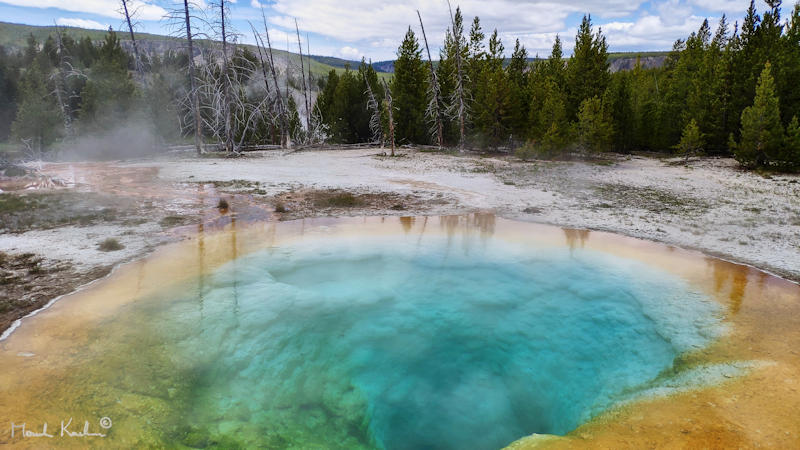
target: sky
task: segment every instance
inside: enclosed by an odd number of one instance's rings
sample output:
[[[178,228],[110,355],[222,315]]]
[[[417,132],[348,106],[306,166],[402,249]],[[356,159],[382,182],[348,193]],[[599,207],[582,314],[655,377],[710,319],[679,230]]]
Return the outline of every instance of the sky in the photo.
[[[459,4],[465,17],[467,31],[472,17],[479,16],[486,36],[497,28],[509,56],[517,38],[527,48],[530,56],[549,54],[556,34],[561,36],[566,54],[571,54],[576,30],[584,14],[591,14],[594,25],[602,28],[612,51],[669,50],[676,39],[686,37],[700,26],[704,18],[708,18],[713,30],[722,14],[726,14],[731,24],[742,19],[750,0],[674,0],[652,1],[622,0],[451,0],[454,8]],[[421,37],[417,9],[421,13],[435,60],[450,21],[447,0],[229,0],[232,26],[239,34],[239,42],[254,43],[249,20],[261,31],[261,10],[266,14],[274,47],[283,48],[298,50],[294,26],[296,18],[302,37],[304,50],[309,44],[312,54],[358,60],[362,57],[376,61],[392,59],[409,25]],[[38,25],[61,25],[103,29],[123,29],[119,0],[0,0],[0,21]],[[182,0],[130,0],[137,17],[137,31],[168,35],[171,25],[163,18],[172,9],[182,5]],[[783,7],[783,17],[787,18],[794,4],[788,0]],[[193,0],[200,7],[207,7],[215,0]],[[756,3],[760,12],[766,8],[763,0]]]

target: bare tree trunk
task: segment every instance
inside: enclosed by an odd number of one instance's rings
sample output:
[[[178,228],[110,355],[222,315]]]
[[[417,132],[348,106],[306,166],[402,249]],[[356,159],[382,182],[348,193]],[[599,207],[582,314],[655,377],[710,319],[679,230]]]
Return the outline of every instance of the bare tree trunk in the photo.
[[[372,139],[375,143],[381,140],[381,125],[380,108],[369,81],[365,79],[368,97],[368,107],[372,112],[369,123],[369,127],[372,134]]]
[[[141,81],[144,82],[144,75],[143,70],[142,63],[135,36],[132,22],[128,7],[128,0],[121,0],[125,17],[129,30],[129,32],[133,47],[134,51],[135,64],[137,73],[139,76]]]
[[[314,84],[313,77],[311,69],[310,43],[308,32],[306,36],[307,40],[307,51],[306,55],[308,62],[308,72],[307,70],[308,77],[309,97],[309,101],[311,105],[311,100],[310,96],[314,89],[313,88]]]
[[[299,30],[296,18],[295,21],[297,37],[299,51],[301,70],[303,85],[303,89],[305,101],[305,105],[307,120],[307,128],[310,132],[311,129],[310,116],[310,109],[309,102],[308,91],[306,83],[305,70],[304,66],[302,48],[300,39]],[[309,72],[310,70],[310,62],[309,64]]]
[[[457,72],[456,83],[456,93],[458,105],[457,106],[460,132],[459,143],[460,152],[464,150],[465,142],[465,126],[466,104],[464,89],[464,80],[460,46],[462,38],[462,32],[456,33],[456,29],[450,1],[448,0],[448,5],[450,13],[452,30],[455,44]]]
[[[55,91],[56,97],[63,115],[65,133],[67,138],[73,138],[73,132],[71,110],[69,106],[66,86],[67,78],[65,71],[65,67],[67,63],[64,52],[65,52],[62,39],[62,34],[60,29],[56,24],[56,33],[59,56],[59,63],[58,72],[56,75],[56,86]]]
[[[443,121],[441,107],[442,103],[441,94],[436,72],[434,68],[429,47],[420,12],[417,10],[418,15],[428,57],[429,63],[431,90],[431,98],[428,110],[434,118],[436,122],[437,138],[438,147],[441,149],[443,146]]]
[[[189,72],[191,95],[193,107],[195,132],[195,142],[196,150],[198,155],[202,154],[202,125],[200,112],[199,99],[197,94],[196,77],[196,71],[194,59],[193,38],[191,30],[189,6],[188,0],[184,0],[184,5],[186,32],[186,36],[188,45],[189,59]]]
[[[223,52],[222,80],[223,86],[223,110],[225,125],[225,143],[226,152],[231,153],[235,152],[232,126],[232,120],[230,108],[231,103],[230,98],[230,79],[227,46],[226,20],[225,15],[225,0],[220,0],[220,11]]]
[[[287,45],[286,56],[286,74],[285,93],[287,101],[287,107],[285,112],[285,116],[287,133],[287,147],[291,148],[292,144],[291,139],[292,138],[291,133],[289,119],[289,112],[288,108],[290,91],[289,87],[290,81],[290,50],[288,34],[287,33],[286,41]]]
[[[388,85],[384,79],[383,81],[384,85],[387,104],[388,115],[389,129],[391,148],[391,156],[394,157],[395,155],[395,136],[394,132],[393,111],[392,99]]]
[[[264,26],[268,45],[270,66],[271,71],[276,90],[278,103],[281,132],[281,146],[285,149],[288,145],[288,130],[287,109],[283,103],[276,71],[275,69],[274,60],[270,38],[264,11],[262,6],[262,19]],[[287,67],[287,75],[288,73],[288,65]]]
[[[252,29],[258,52],[259,60],[261,65],[265,86],[266,96],[269,96],[269,90],[268,77],[266,65],[262,48],[262,44],[258,35],[252,23],[248,22]]]

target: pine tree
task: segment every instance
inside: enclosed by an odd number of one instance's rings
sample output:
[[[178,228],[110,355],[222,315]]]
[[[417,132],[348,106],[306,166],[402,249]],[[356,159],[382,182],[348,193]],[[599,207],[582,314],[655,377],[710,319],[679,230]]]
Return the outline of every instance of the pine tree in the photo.
[[[2,45],[0,45],[0,142],[7,140],[10,134],[10,126],[16,114],[17,109],[18,83],[18,71],[10,56]]]
[[[522,139],[526,131],[529,103],[527,85],[527,52],[524,46],[521,45],[517,38],[510,62],[506,70],[509,83],[510,108],[508,121],[510,131],[516,139]]]
[[[289,128],[289,134],[293,141],[298,141],[302,138],[298,135],[304,131],[297,107],[297,104],[292,95],[289,95],[288,102]]]
[[[679,40],[675,44],[670,58],[671,62],[667,69],[667,76],[664,88],[665,94],[660,110],[660,149],[665,150],[673,147],[680,140],[682,131],[688,122],[693,118],[697,119],[702,128],[708,121],[711,89],[708,89],[712,83],[714,63],[707,58],[707,50],[710,44],[711,36],[709,22],[705,19],[698,30],[692,33],[686,41]]]
[[[426,97],[428,77],[426,66],[422,59],[419,43],[410,26],[398,51],[394,76],[391,87],[394,108],[396,112],[394,116],[396,141],[400,143],[405,142],[410,143],[425,144],[429,142],[429,138],[425,121]]]
[[[726,16],[722,16],[718,28],[707,55],[706,64],[709,68],[714,65],[713,71],[706,80],[709,93],[709,102],[707,106],[706,123],[704,127],[707,131],[707,153],[726,154],[730,151],[726,146],[727,136],[735,129],[738,118],[731,114],[731,102],[734,66],[733,68],[733,57],[735,50],[735,40],[729,36]]]
[[[560,39],[557,35],[550,56],[546,61],[537,62],[528,76],[527,96],[529,104],[528,108],[527,137],[539,143],[546,133],[551,133],[554,121],[558,123],[556,127],[560,133],[565,133],[567,129],[566,119],[566,95],[564,91],[564,77],[565,69]],[[559,111],[556,115],[551,111]],[[559,113],[563,112],[563,116]]]
[[[796,116],[800,116],[800,2],[797,2],[794,6],[784,34],[780,40],[780,72],[775,75],[779,97],[781,101],[781,115],[784,120]]]
[[[568,98],[568,117],[574,118],[584,100],[602,96],[608,85],[610,79],[606,40],[599,29],[595,35],[592,30],[591,16],[584,16],[577,35],[574,51],[566,70],[566,90]]]
[[[473,20],[469,34],[469,38],[468,51],[466,60],[466,69],[468,80],[467,85],[472,92],[472,88],[478,81],[486,55],[484,43],[485,37],[480,22],[480,18],[476,16]]]
[[[476,75],[477,79],[473,83],[473,124],[475,135],[478,141],[496,148],[505,140],[508,130],[508,123],[511,111],[511,103],[509,83],[503,68],[504,48],[497,31],[495,29],[489,41],[488,51],[484,53],[480,72]]]
[[[543,63],[542,69],[545,76],[553,80],[557,85],[560,90],[564,89],[566,66],[563,59],[563,52],[561,40],[559,35],[556,35],[551,53],[546,62]]]
[[[563,93],[553,79],[547,79],[546,84],[544,99],[545,98],[540,110],[540,122],[544,131],[539,140],[542,154],[551,157],[563,151],[567,143],[568,137],[568,125],[566,117],[566,107]]]
[[[786,130],[786,136],[784,144],[784,150],[782,154],[782,165],[786,168],[794,169],[796,170],[800,168],[800,125],[798,122],[798,117],[794,116],[790,122]]]
[[[604,106],[600,98],[595,96],[583,101],[579,109],[578,118],[576,125],[576,135],[579,147],[582,151],[599,152],[609,150],[612,142],[613,132],[613,126]]]
[[[324,87],[317,97],[316,108],[319,110],[322,121],[326,126],[330,134],[329,138],[335,142],[339,142],[339,137],[333,132],[335,123],[338,119],[334,109],[335,94],[339,80],[339,76],[334,68],[328,74]]]
[[[369,113],[366,107],[365,89],[360,76],[352,71],[347,64],[344,73],[338,77],[330,111],[330,130],[335,142],[352,143],[369,141],[371,136],[369,128]]]
[[[622,152],[629,152],[633,146],[633,134],[635,127],[635,120],[631,97],[630,74],[626,72],[621,72],[612,77],[610,85],[606,91],[604,97],[604,103],[608,105],[614,131],[612,140],[615,151]]]
[[[659,84],[659,76],[663,77],[664,70],[658,69],[643,69],[639,59],[630,75],[631,83],[631,105],[633,117],[632,132],[631,130],[633,146],[638,149],[657,149],[659,135],[657,131],[660,127],[659,117],[661,98]]]
[[[128,71],[128,56],[122,49],[115,32],[111,31],[107,34],[105,39],[98,51],[98,59],[91,69],[89,78],[82,94],[82,104],[80,114],[81,123],[84,130],[103,130],[118,126],[131,114],[136,92],[136,88]]]
[[[14,137],[27,143],[33,150],[40,151],[46,149],[60,137],[63,130],[62,119],[59,109],[50,93],[50,89],[47,82],[49,73],[46,58],[42,59],[37,54],[32,61],[20,83],[20,95],[21,99],[15,119],[11,126],[11,132]]]
[[[753,105],[744,109],[741,118],[741,140],[735,144],[734,153],[736,160],[746,167],[757,167],[767,165],[779,155],[784,139],[784,133],[780,118],[779,102],[775,90],[775,85],[771,72],[771,65],[767,62],[760,76]]]
[[[705,144],[704,136],[701,132],[695,119],[691,119],[684,129],[680,141],[674,148],[677,154],[685,157],[685,161],[686,163],[691,156],[697,156],[702,154]]]

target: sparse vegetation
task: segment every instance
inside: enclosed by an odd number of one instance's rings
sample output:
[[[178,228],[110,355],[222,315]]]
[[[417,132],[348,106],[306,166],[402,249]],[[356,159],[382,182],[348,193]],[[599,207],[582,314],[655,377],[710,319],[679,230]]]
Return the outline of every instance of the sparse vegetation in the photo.
[[[162,219],[159,222],[160,225],[165,228],[170,228],[185,224],[187,220],[187,218],[183,216],[167,216]]]
[[[48,229],[61,226],[72,225],[79,225],[83,226],[127,220],[138,213],[133,201],[104,194],[64,191],[62,192],[31,192],[17,193],[11,192],[0,195],[0,231],[18,233],[33,229]]]
[[[350,192],[333,192],[327,193],[319,193],[315,198],[314,203],[316,207],[325,208],[349,208],[359,206],[363,204],[363,201]]]
[[[117,239],[113,238],[108,238],[98,243],[98,249],[101,251],[108,252],[121,250],[125,248]]]

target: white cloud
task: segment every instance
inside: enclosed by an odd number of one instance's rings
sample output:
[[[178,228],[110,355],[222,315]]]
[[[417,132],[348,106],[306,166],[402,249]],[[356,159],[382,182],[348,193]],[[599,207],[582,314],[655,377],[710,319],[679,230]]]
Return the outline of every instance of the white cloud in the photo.
[[[260,0],[251,0],[250,4],[252,8],[260,9],[262,6],[262,4],[258,1]]]
[[[277,14],[268,18],[272,23],[287,29],[294,28],[294,19],[297,18],[301,31],[308,31],[339,42],[351,48],[370,48],[369,54],[377,58],[392,58],[409,25],[421,38],[416,10],[422,14],[429,42],[436,57],[450,23],[448,8],[446,0],[408,0],[401,2],[390,0],[276,0],[270,6]],[[577,0],[570,2],[559,2],[555,0],[458,0],[465,17],[465,28],[468,33],[473,17],[478,15],[487,37],[495,27],[501,32],[509,52],[517,36],[534,53],[546,43],[548,53],[556,32],[562,32],[562,39],[567,28],[566,19],[573,14],[593,13],[595,18],[617,18],[630,16],[639,9],[643,0]]]
[[[667,0],[656,5],[656,9],[659,13],[659,17],[662,23],[669,26],[675,26],[685,21],[687,17],[691,16],[693,8],[687,3],[680,0]]]
[[[104,30],[109,28],[109,24],[104,24],[97,22],[93,20],[74,18],[58,18],[56,21],[57,24],[62,26],[83,28],[90,29],[100,29]]]
[[[275,27],[269,27],[269,36],[272,47],[277,50],[288,50],[293,53],[297,53],[298,49],[297,35],[293,29],[288,32]],[[326,53],[312,45],[312,52],[316,54],[325,55],[333,55],[338,51],[338,47],[326,47]],[[240,42],[253,45],[256,43],[251,31],[250,33],[242,33]],[[303,48],[303,54],[307,52],[306,36],[301,32],[300,40]],[[265,45],[267,45],[267,38],[263,31],[263,28],[259,29],[257,24],[254,24]]]
[[[343,46],[345,47],[340,48],[338,54],[343,58],[353,60],[360,60],[361,56],[363,56],[361,52],[356,48],[351,47],[347,46]]]
[[[653,50],[669,50],[676,39],[685,39],[691,33],[699,28],[705,18],[694,16],[682,17],[680,21],[671,21],[667,24],[660,16],[646,15],[633,22],[616,22],[606,23],[602,27],[609,43],[618,48],[623,47],[647,47]],[[708,19],[713,24],[715,19]]]
[[[743,15],[750,3],[745,0],[691,0],[691,3],[706,10],[720,12],[735,12]]]
[[[96,14],[101,16],[118,18],[121,16],[119,2],[114,0],[2,0],[2,3],[18,6],[38,8],[56,8],[65,11],[88,13]],[[159,5],[154,4],[153,0],[132,0],[129,5],[129,10],[136,13],[136,17],[141,20],[159,20],[168,12]]]

